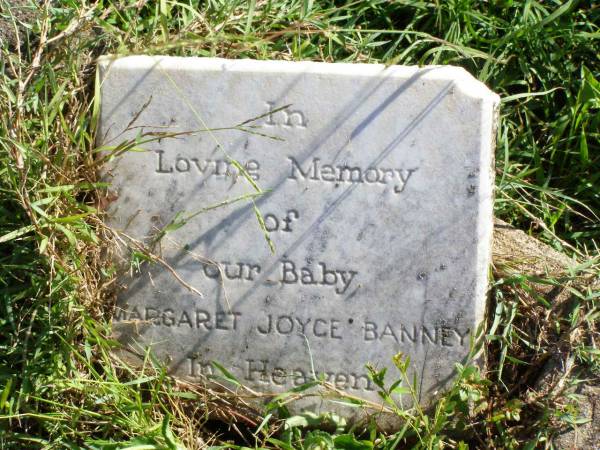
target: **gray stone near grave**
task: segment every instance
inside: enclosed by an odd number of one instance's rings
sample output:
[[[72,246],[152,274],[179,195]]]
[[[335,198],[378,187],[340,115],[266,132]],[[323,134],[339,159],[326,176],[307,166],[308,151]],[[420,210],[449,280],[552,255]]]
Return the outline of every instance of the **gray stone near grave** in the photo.
[[[114,321],[114,333],[134,352],[148,346],[179,376],[201,381],[203,375],[220,375],[210,361],[220,363],[244,384],[258,393],[280,393],[320,376],[345,394],[379,404],[379,397],[364,364],[388,369],[388,384],[399,378],[390,358],[400,352],[411,357],[411,373],[417,376],[420,403],[428,405],[452,382],[455,362],[465,362],[473,337],[484,316],[492,230],[494,134],[499,98],[461,68],[396,66],[135,56],[118,59],[103,58],[99,64],[102,98],[98,139],[105,155],[112,150],[117,155],[105,166],[103,178],[111,184],[106,221],[126,239],[134,239],[151,247],[164,263],[144,264],[134,277],[124,271]],[[346,409],[323,394],[290,405],[292,410],[337,411],[356,421],[370,412],[360,408]],[[192,216],[184,225],[161,236],[161,229]],[[263,227],[275,248],[271,252]]]

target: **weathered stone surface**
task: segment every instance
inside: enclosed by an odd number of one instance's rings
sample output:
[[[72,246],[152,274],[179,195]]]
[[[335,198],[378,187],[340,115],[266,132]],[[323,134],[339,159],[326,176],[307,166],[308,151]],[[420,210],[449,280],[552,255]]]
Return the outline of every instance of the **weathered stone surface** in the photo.
[[[113,184],[108,219],[110,226],[150,245],[180,211],[189,214],[256,192],[253,182],[267,192],[253,198],[276,250],[271,253],[250,198],[200,213],[153,245],[154,250],[167,264],[143,265],[139,276],[124,275],[113,329],[126,344],[152,345],[156,355],[167,360],[175,374],[196,379],[202,374],[218,374],[209,361],[224,364],[242,383],[261,393],[282,392],[312,379],[313,371],[347,394],[379,402],[364,365],[369,361],[379,368],[392,367],[391,357],[400,351],[410,356],[419,384],[421,402],[426,405],[452,378],[454,363],[465,359],[474,331],[483,318],[492,229],[493,137],[498,97],[460,68],[446,67],[412,67],[186,58],[130,57],[101,61],[102,101],[99,144],[116,146],[139,135],[142,142],[158,131],[178,134],[139,144],[145,150],[122,152],[107,165],[105,178]],[[336,406],[317,396],[301,402],[302,408],[333,410]],[[388,371],[389,383],[398,377],[396,370]],[[245,176],[229,158],[246,167]]]

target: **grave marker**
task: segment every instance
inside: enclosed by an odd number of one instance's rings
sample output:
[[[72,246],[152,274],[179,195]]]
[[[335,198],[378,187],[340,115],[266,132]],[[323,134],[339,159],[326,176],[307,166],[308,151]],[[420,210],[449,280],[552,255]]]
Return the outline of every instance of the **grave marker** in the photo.
[[[108,224],[152,247],[173,271],[161,264],[143,265],[139,276],[124,276],[113,328],[124,343],[148,345],[169,364],[174,374],[190,378],[218,374],[210,361],[221,363],[246,385],[259,392],[283,392],[313,379],[313,369],[338,389],[373,402],[379,401],[364,364],[392,368],[391,357],[399,352],[409,355],[418,378],[421,402],[426,404],[452,380],[454,364],[465,359],[474,331],[483,318],[492,230],[493,146],[498,97],[462,69],[451,67],[415,67],[136,56],[101,60],[102,100],[98,143],[108,147],[137,139],[144,151],[123,151],[105,166],[104,177],[111,185]],[[338,407],[317,397],[304,400],[301,407],[328,411]],[[173,221],[184,225],[156,238]],[[390,369],[388,380],[393,382],[398,372]],[[271,252],[265,233],[275,247]]]

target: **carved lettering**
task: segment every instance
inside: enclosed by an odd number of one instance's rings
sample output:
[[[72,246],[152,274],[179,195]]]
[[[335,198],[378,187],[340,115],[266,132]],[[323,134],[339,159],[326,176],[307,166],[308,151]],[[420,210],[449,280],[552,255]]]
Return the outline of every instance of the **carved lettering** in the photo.
[[[262,335],[267,335],[271,334],[280,335],[289,335],[293,334],[304,335],[308,337],[313,336],[319,338],[342,339],[340,327],[341,321],[336,319],[314,318],[305,318],[289,315],[280,315],[276,316],[269,314],[255,326],[256,331]]]
[[[173,327],[195,329],[203,331],[217,330],[236,331],[239,325],[239,320],[242,314],[238,311],[226,312],[219,311],[215,312],[211,312],[203,309],[192,309],[179,311],[169,308],[146,307],[141,310],[135,307],[130,310],[120,310],[119,314],[114,317],[114,322],[135,321],[140,321],[154,326]]]
[[[214,370],[213,366],[210,361],[203,361],[194,356],[187,357],[189,364],[189,372],[188,370],[189,375],[193,377],[204,376],[210,376],[214,375]]]
[[[281,263],[281,277],[280,282],[283,284],[293,284],[316,285],[333,287],[336,294],[340,295],[346,292],[351,284],[355,276],[359,272],[351,270],[329,269],[325,263],[321,262],[318,263],[319,268],[303,267],[298,268],[294,262],[284,259]]]
[[[269,213],[265,214],[263,218],[264,219],[265,229],[269,232],[281,231],[282,232],[291,232],[292,230],[291,223],[296,220],[300,217],[299,211],[295,209],[291,209],[286,212],[285,216],[281,217],[277,217],[276,215]]]
[[[281,367],[272,367],[268,359],[247,359],[243,376],[246,381],[250,382],[280,386],[287,388],[297,387],[314,379],[313,375],[310,371],[298,367],[290,369],[286,369]],[[375,387],[368,375],[352,372],[328,370],[323,372],[315,374],[317,379],[322,379],[326,382],[333,384],[339,389],[346,389],[366,391],[374,391]]]
[[[221,261],[223,262],[205,263],[202,266],[202,273],[208,278],[217,280],[222,279],[245,281],[254,281],[256,277],[260,272],[261,268],[259,265],[245,262],[236,262],[232,263],[227,261]]]
[[[287,157],[291,164],[288,178],[297,181],[317,181],[337,183],[347,183],[354,184],[359,183],[371,185],[377,184],[384,185],[393,185],[393,189],[394,193],[399,194],[403,192],[409,180],[417,168],[378,168],[370,167],[366,169],[359,167],[350,167],[346,165],[341,165],[321,164],[320,158],[314,158],[303,168],[297,160],[292,157]]]
[[[279,126],[285,128],[298,128],[303,129],[307,127],[307,119],[304,113],[300,109],[293,110],[288,107],[283,108],[277,107],[275,103],[269,101],[265,103],[267,109],[266,118],[264,122],[264,125],[272,127]]]
[[[435,345],[448,347],[465,345],[465,339],[470,333],[470,329],[462,331],[455,327],[441,326],[428,327],[424,325],[408,327],[403,324],[394,324],[386,323],[382,325],[372,321],[365,320],[362,327],[363,333],[363,340],[367,342],[373,342],[377,341],[384,342],[394,342],[398,344],[419,345]]]
[[[179,174],[192,173],[204,177],[212,177],[216,179],[225,179],[236,180],[240,175],[239,170],[233,162],[227,160],[219,159],[214,160],[208,159],[203,160],[193,157],[188,157],[177,154],[170,159],[163,150],[154,150],[156,157],[155,173],[162,174]],[[259,171],[261,165],[255,160],[249,160],[244,163],[240,162],[252,180],[257,181],[260,179]]]

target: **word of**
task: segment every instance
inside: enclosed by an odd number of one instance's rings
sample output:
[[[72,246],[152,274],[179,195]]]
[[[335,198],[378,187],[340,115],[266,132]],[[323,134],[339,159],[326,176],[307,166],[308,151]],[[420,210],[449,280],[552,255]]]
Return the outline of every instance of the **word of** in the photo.
[[[298,211],[294,209],[286,211],[286,216],[282,217],[284,218],[279,219],[273,214],[268,214],[264,215],[264,221],[265,229],[269,232],[279,231],[286,232],[291,232],[292,230],[290,225],[292,221],[297,219],[300,217]]]

